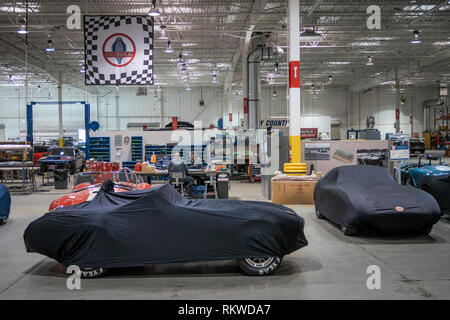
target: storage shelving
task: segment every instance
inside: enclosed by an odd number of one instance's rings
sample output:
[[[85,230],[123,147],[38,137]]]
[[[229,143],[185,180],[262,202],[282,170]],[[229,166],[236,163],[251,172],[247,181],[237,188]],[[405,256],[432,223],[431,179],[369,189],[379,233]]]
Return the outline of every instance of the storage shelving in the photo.
[[[89,140],[90,147],[89,150],[89,154],[90,158],[93,158],[97,160],[97,161],[110,162],[110,137],[90,137]]]
[[[131,161],[142,161],[143,159],[143,137],[141,136],[132,136],[131,139]]]

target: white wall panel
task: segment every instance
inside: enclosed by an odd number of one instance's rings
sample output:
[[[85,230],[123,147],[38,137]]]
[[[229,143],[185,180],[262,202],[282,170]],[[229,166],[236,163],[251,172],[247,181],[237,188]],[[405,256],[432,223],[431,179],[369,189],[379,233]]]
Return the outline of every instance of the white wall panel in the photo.
[[[91,121],[96,120],[100,122],[101,130],[125,130],[128,122],[161,122],[163,126],[171,121],[171,116],[178,116],[180,121],[188,121],[201,120],[206,128],[211,123],[216,124],[219,117],[224,116],[224,126],[228,124],[229,107],[225,103],[222,87],[192,88],[191,92],[181,88],[169,88],[161,90],[160,88],[148,88],[147,96],[136,96],[137,87],[120,87],[119,91],[112,89],[110,93],[99,95],[86,95],[83,91],[63,85],[63,100],[89,101],[91,108]],[[367,116],[375,116],[376,128],[380,129],[383,135],[387,132],[393,132],[394,117],[395,93],[391,88],[375,88],[367,93],[350,93],[344,88],[324,88],[315,100],[308,90],[302,90],[301,103],[302,115],[329,115],[332,120],[339,120],[341,124],[341,137],[344,137],[345,130],[350,127],[364,129]],[[26,127],[25,87],[0,87],[0,123],[5,124],[5,137],[17,137],[20,130],[24,131]],[[412,113],[414,124],[414,131],[421,133],[423,129],[423,119],[422,102],[437,97],[436,88],[419,87],[407,89],[404,94],[407,103],[401,106],[401,131],[410,133],[409,116]],[[262,91],[260,116],[264,117],[287,116],[287,87],[264,87]],[[34,128],[38,130],[57,129],[57,104],[49,106],[41,106],[34,111]],[[63,121],[66,131],[84,127],[84,111],[80,105],[63,106]],[[49,92],[51,101],[56,102],[58,95],[56,85],[43,86],[41,92],[37,91],[35,86],[29,89],[29,101],[49,101]],[[238,125],[243,117],[243,100],[241,96],[237,100],[233,94],[231,102],[233,113],[233,126]],[[119,95],[119,109],[117,114],[115,93]],[[201,96],[205,102],[204,108],[199,105]],[[274,99],[272,95],[275,89],[278,96]],[[350,113],[350,126],[348,126],[348,113]]]
[[[351,93],[351,127],[358,129],[362,129],[366,128],[366,118],[369,116],[375,116],[375,127],[381,131],[382,137],[387,133],[394,132],[396,94],[392,88],[380,87],[372,90],[366,93]],[[411,114],[413,117],[413,128],[414,132],[418,132],[421,138],[423,129],[424,131],[423,120],[422,102],[430,99],[437,98],[437,92],[435,88],[425,87],[419,87],[417,88],[409,88],[405,90],[402,96],[406,99],[406,103],[400,106],[400,130],[408,134],[411,132],[410,119]]]

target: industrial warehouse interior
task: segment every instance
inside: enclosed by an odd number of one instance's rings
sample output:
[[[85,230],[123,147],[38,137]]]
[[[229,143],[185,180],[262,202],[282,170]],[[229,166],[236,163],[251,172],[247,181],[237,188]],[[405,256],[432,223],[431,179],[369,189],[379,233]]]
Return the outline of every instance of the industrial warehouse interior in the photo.
[[[0,1],[0,252],[0,300],[375,300],[450,300],[450,153],[448,88],[450,81],[450,0],[373,0],[369,1],[327,0],[85,0],[4,0]],[[271,312],[255,307],[246,314],[267,315]],[[177,314],[201,314],[187,305]],[[227,316],[235,309],[222,308],[214,317]]]

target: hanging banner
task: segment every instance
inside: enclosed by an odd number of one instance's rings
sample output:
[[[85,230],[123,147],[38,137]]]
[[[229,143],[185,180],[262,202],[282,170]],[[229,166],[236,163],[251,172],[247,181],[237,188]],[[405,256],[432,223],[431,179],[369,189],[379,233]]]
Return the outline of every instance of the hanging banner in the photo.
[[[289,63],[289,88],[300,88],[300,61],[292,61],[290,62]]]
[[[153,18],[146,16],[84,16],[85,56],[85,85],[153,85]]]

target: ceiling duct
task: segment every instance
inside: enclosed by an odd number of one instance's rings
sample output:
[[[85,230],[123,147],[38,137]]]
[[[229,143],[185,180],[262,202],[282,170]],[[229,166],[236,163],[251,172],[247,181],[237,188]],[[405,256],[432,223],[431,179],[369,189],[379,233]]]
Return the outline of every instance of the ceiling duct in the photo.
[[[248,95],[249,117],[249,129],[255,129],[259,128],[259,119],[261,91],[260,74],[260,62],[279,58],[282,53],[275,48],[270,46],[267,46],[268,34],[256,33],[252,39],[253,49],[248,55],[247,59],[248,69],[247,67],[248,87]]]

